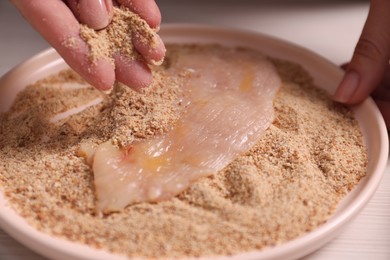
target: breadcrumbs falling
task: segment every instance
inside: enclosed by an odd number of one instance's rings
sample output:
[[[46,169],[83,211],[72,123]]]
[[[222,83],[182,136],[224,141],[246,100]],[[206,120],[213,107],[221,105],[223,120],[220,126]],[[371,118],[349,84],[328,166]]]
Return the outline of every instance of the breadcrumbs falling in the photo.
[[[113,16],[112,20],[108,26],[102,30],[96,31],[85,25],[81,25],[80,30],[80,36],[87,44],[90,50],[89,57],[92,62],[96,62],[100,59],[105,59],[114,64],[114,54],[119,53],[125,57],[133,60],[139,58],[139,54],[134,48],[132,39],[137,38],[139,42],[146,46],[150,46],[152,49],[157,47],[157,43],[155,31],[138,15],[121,6],[121,7],[113,7]],[[67,42],[68,46],[71,43]],[[157,63],[161,61],[154,61]]]
[[[170,200],[157,203],[141,203],[129,206],[123,212],[100,216],[95,215],[95,201],[92,172],[81,157],[76,155],[81,142],[101,143],[110,139],[123,148],[132,142],[163,133],[178,119],[177,106],[181,105],[178,100],[181,78],[186,77],[185,73],[174,79],[167,77],[164,70],[175,62],[174,56],[192,46],[169,45],[167,59],[163,66],[153,68],[154,83],[143,93],[137,93],[119,83],[108,97],[92,88],[60,88],[65,83],[83,83],[82,79],[72,71],[65,71],[37,82],[20,93],[10,111],[0,115],[0,185],[14,209],[32,225],[44,232],[130,257],[163,258],[229,255],[271,247],[295,238],[318,227],[330,217],[340,201],[359,181],[366,173],[367,155],[357,122],[348,108],[332,101],[325,92],[315,87],[310,76],[299,65],[272,59],[284,83],[274,102],[275,120],[255,146],[245,154],[237,158],[215,176],[201,179],[184,192]],[[84,103],[99,97],[105,99],[102,103],[54,124],[49,121],[51,114],[63,111],[77,103]]]

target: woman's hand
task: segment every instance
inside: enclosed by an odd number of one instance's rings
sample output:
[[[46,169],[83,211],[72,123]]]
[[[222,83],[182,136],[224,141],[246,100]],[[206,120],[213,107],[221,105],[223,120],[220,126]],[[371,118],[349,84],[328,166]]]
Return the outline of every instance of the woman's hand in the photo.
[[[346,69],[345,75],[334,96],[334,100],[348,104],[355,104],[360,102],[367,98],[371,93],[383,115],[389,130],[390,128],[390,68],[389,64],[390,54],[390,1],[386,0],[372,0],[368,17],[360,38],[357,44],[352,58]]]
[[[151,60],[161,60],[165,54],[165,48],[160,38],[158,44],[157,48],[149,51],[150,46],[137,42],[137,37],[132,38],[135,48],[142,54],[150,54],[142,60],[132,60],[120,55],[115,55],[115,64],[110,63],[108,60],[101,59],[96,62],[92,62],[89,58],[89,49],[87,45],[79,36],[80,27],[80,23],[85,24],[92,28],[97,30],[105,27],[109,24],[112,17],[114,4],[112,0],[68,0],[64,1],[58,0],[11,0],[21,13],[30,23],[57,51],[69,65],[87,81],[98,89],[107,90],[111,88],[116,80],[121,82],[135,89],[148,86],[151,83],[152,77],[150,70],[146,63]],[[154,0],[118,0],[117,3],[125,6],[142,17],[152,28],[159,28],[161,20],[161,14]],[[71,46],[65,42],[69,39],[74,39]]]

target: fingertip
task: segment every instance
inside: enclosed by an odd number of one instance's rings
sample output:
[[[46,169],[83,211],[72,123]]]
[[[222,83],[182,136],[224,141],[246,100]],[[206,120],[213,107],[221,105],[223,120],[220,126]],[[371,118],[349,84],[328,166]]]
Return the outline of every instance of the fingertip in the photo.
[[[356,91],[359,85],[360,80],[360,76],[357,72],[353,70],[348,70],[345,74],[336,91],[333,96],[333,99],[338,102],[345,103],[350,103],[352,98]]]
[[[140,90],[149,86],[152,82],[152,74],[150,68],[144,63],[138,60],[132,60],[117,54],[115,57],[115,75],[117,80],[122,83],[128,86],[136,91],[140,91]]]
[[[68,62],[69,66],[74,70],[88,83],[97,89],[102,91],[106,91],[111,90],[113,86],[115,81],[115,74],[113,65],[109,62],[105,60],[100,60],[93,63],[89,62],[83,66],[72,66],[72,62]]]
[[[136,49],[142,56],[148,64],[159,65],[163,62],[165,56],[166,50],[165,46],[161,38],[156,34],[154,36],[154,42],[150,43],[148,42],[143,40],[142,35],[135,35],[133,38],[133,43]]]
[[[87,69],[83,71],[83,78],[85,78],[91,85],[100,90],[105,91],[111,90],[113,86],[115,81],[115,73],[114,66],[109,61],[105,60],[99,60],[96,62],[91,64],[91,66]]]

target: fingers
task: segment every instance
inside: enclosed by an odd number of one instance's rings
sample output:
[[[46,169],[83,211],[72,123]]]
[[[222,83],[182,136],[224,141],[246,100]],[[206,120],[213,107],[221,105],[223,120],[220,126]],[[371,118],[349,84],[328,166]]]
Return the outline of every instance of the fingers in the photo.
[[[92,85],[101,90],[107,90],[111,88],[116,80],[117,80],[137,90],[150,85],[152,79],[152,75],[150,70],[146,63],[157,63],[163,60],[165,53],[165,47],[162,41],[157,34],[153,33],[154,45],[144,40],[141,34],[132,38],[133,44],[143,58],[142,60],[132,60],[128,58],[117,55],[114,56],[115,66],[107,60],[103,59],[92,62],[89,56],[89,46],[79,37],[80,25],[75,15],[89,23],[94,23],[94,21],[88,21],[82,18],[88,8],[100,8],[98,12],[103,10],[96,4],[98,0],[68,0],[67,3],[72,10],[78,10],[73,13],[63,1],[57,0],[48,1],[44,0],[36,0],[32,1],[24,0],[13,0],[13,2],[24,16],[39,33],[52,45],[68,64],[73,69]],[[149,12],[157,10],[159,15],[158,9],[154,1],[134,1],[126,3],[132,5],[133,10],[143,10],[143,15],[150,16]],[[95,7],[91,7],[91,1],[95,1]],[[148,9],[148,2],[152,8]],[[112,0],[111,4],[110,8],[112,9]]]
[[[80,38],[79,33],[80,25],[70,10],[62,1],[58,0],[47,1],[45,0],[36,0],[32,1],[26,0],[13,0],[13,2],[22,14],[39,33],[52,45],[68,64],[72,68],[91,84],[99,89],[106,90],[112,87],[115,80],[114,66],[105,60],[99,60],[93,64],[88,57],[88,47],[84,41]]]
[[[112,0],[67,0],[68,5],[71,9],[78,20],[82,23],[87,25],[91,28],[97,30],[105,28],[110,22],[112,18],[113,12],[113,4]]]
[[[159,28],[161,21],[161,14],[159,9],[155,1],[153,0],[116,0],[122,5],[123,5],[128,8],[135,13],[136,13],[148,23],[150,27],[155,28],[155,29]]]
[[[165,55],[165,47],[159,36],[154,32],[152,32],[154,40],[152,44],[146,40],[140,29],[139,33],[134,33],[132,40],[135,48],[142,56],[142,61],[134,61],[122,56],[115,55],[115,75],[117,80],[131,87],[136,90],[139,90],[143,87],[147,87],[151,82],[152,78],[150,70],[145,64],[157,64],[161,63]],[[112,17],[107,15],[107,10],[111,16],[113,12],[113,4],[112,0],[68,0],[67,2],[80,21],[95,29],[103,28],[108,25]],[[158,27],[161,20],[161,16],[158,7],[154,1],[137,0],[139,1],[120,1],[122,4],[138,14],[152,27]],[[107,18],[105,21],[103,18]]]
[[[156,34],[154,36],[154,43],[151,44],[144,40],[142,35],[138,35],[136,33],[133,37],[133,44],[136,50],[141,54],[144,59],[146,63],[150,64],[159,65],[162,63],[165,56],[166,51],[165,46],[160,37]]]
[[[390,54],[390,30],[388,29],[390,24],[390,15],[387,14],[390,9],[390,1],[386,0],[372,0],[368,17],[360,38],[357,44],[351,61],[348,67],[345,75],[334,95],[334,99],[337,101],[350,104],[358,103],[364,100],[380,83],[383,78],[389,64]]]

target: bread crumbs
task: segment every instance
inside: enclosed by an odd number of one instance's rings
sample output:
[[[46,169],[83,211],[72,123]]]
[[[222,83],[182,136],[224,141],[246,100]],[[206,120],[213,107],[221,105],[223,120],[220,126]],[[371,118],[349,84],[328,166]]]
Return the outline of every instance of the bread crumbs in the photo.
[[[275,120],[255,146],[249,151],[236,159],[216,175],[202,179],[192,185],[184,192],[170,200],[157,203],[140,203],[126,207],[123,212],[99,216],[95,215],[95,199],[92,171],[82,158],[76,155],[81,142],[99,144],[110,139],[120,146],[166,132],[178,119],[177,106],[181,105],[179,99],[181,74],[175,79],[167,77],[164,70],[175,62],[173,56],[192,46],[180,45],[169,45],[165,63],[161,66],[153,68],[154,80],[150,88],[140,94],[120,84],[107,96],[87,85],[77,74],[69,70],[48,77],[29,86],[19,94],[12,108],[6,113],[0,114],[0,186],[13,208],[33,226],[45,233],[131,257],[164,258],[230,255],[272,247],[303,235],[317,228],[330,217],[343,197],[366,175],[367,153],[362,141],[362,135],[350,109],[331,100],[326,92],[315,87],[311,77],[298,65],[284,61],[272,59],[283,82],[281,89],[274,101]],[[55,123],[51,121],[53,115],[95,99],[101,99],[100,103]]]

